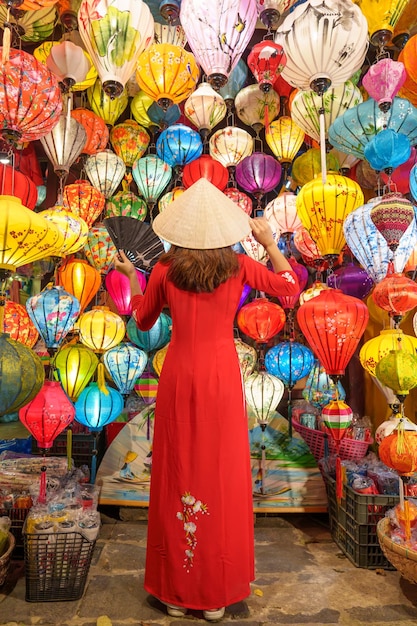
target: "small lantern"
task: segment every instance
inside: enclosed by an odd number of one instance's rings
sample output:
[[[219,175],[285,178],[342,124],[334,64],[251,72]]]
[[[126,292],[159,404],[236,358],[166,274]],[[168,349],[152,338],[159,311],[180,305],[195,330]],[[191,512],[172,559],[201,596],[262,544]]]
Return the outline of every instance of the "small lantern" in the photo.
[[[201,156],[203,149],[203,145],[199,133],[182,124],[176,124],[169,127],[160,133],[156,143],[156,150],[158,157],[167,163],[172,167],[183,166]]]
[[[411,146],[410,141],[407,136],[390,128],[385,128],[371,138],[364,148],[364,156],[370,164],[373,169],[377,171],[383,171],[388,174],[400,165],[404,163],[409,159],[411,152]]]
[[[393,433],[383,438],[378,449],[378,455],[382,462],[389,467],[395,470],[401,475],[413,475],[417,469],[417,432],[413,430],[406,430],[401,425],[397,425],[397,427]]]
[[[393,252],[397,249],[402,237],[414,219],[414,205],[400,194],[396,193],[388,193],[374,203],[370,212],[370,218],[378,230],[387,242],[388,246]]]
[[[240,121],[252,128],[258,133],[278,116],[280,109],[280,99],[278,94],[273,90],[266,92],[262,91],[258,84],[252,84],[240,90],[235,99],[235,105],[236,113]]]
[[[286,386],[292,388],[296,382],[309,374],[314,364],[314,356],[312,351],[306,346],[297,342],[291,341],[280,342],[267,351],[265,355],[265,365],[266,371],[283,381]]]
[[[201,178],[205,178],[215,186],[222,191],[225,189],[229,178],[229,174],[226,167],[208,155],[201,155],[201,156],[184,166],[182,174],[182,182],[185,188],[189,187]]]
[[[71,110],[71,116],[82,125],[86,133],[86,141],[82,150],[83,154],[91,155],[103,150],[106,148],[109,140],[109,131],[104,120],[91,110],[81,107]]]
[[[305,387],[302,393],[304,399],[320,410],[330,402],[337,399],[344,400],[346,395],[340,381],[334,382],[326,372],[323,366],[316,359],[315,363],[308,376]]]
[[[376,376],[381,383],[392,389],[402,402],[410,390],[417,386],[417,356],[401,350],[391,350],[388,354],[381,359],[376,366],[375,371]]]
[[[324,424],[331,435],[336,445],[336,450],[339,450],[341,440],[342,440],[351,424],[353,416],[352,410],[346,403],[339,399],[340,400],[333,400],[322,409],[322,417]]]
[[[296,195],[289,192],[284,192],[267,204],[264,211],[264,215],[273,230],[275,229],[282,234],[291,233],[296,233],[303,226],[298,216],[296,208]]]
[[[76,180],[73,184],[65,185],[63,192],[63,205],[68,208],[71,212],[84,220],[89,229],[99,217],[104,209],[106,200],[104,195],[95,187],[90,184],[87,180]]]
[[[244,379],[254,372],[255,367],[257,362],[257,353],[255,348],[244,342],[239,338],[235,338],[234,342],[237,353],[241,371],[243,379]]]
[[[281,73],[286,63],[286,56],[282,46],[271,41],[263,40],[253,46],[248,56],[247,63],[262,91],[268,92],[272,89],[277,76]]]
[[[10,338],[23,344],[29,348],[33,348],[37,341],[39,334],[31,320],[24,306],[7,299],[4,306],[4,316],[2,332],[6,333]]]
[[[67,256],[72,254],[83,248],[87,240],[88,232],[88,226],[83,219],[70,211],[64,205],[55,205],[55,206],[40,212],[39,215],[56,226],[62,233],[64,240],[58,247],[49,251],[49,254],[53,256]]]
[[[253,206],[252,199],[246,194],[237,188],[235,187],[228,187],[222,192],[242,209],[247,215],[251,215],[253,210]]]
[[[260,152],[255,152],[238,163],[236,167],[236,180],[239,186],[256,197],[258,201],[258,206],[260,206],[260,202],[264,195],[274,189],[280,183],[282,169],[280,163],[273,157]]]
[[[89,264],[87,260],[71,258],[60,265],[57,269],[57,276],[60,285],[62,285],[66,291],[73,295],[78,300],[80,307],[81,314],[87,306],[94,298],[101,286],[101,279],[100,272]]]
[[[244,386],[246,401],[249,406],[254,412],[257,418],[258,423],[265,428],[272,415],[276,410],[283,396],[285,388],[283,383],[280,379],[273,375],[263,371],[248,375],[244,381]]]
[[[417,284],[412,280],[401,274],[390,273],[376,285],[372,293],[372,297],[377,306],[389,312],[390,316],[394,318],[402,317],[407,312],[413,309],[417,304]]]
[[[370,67],[362,79],[362,84],[373,99],[377,101],[379,107],[382,111],[387,112],[391,105],[392,101],[404,83],[406,78],[406,71],[403,63],[387,57],[380,59]]]
[[[146,130],[142,127],[134,120],[128,120],[114,126],[110,132],[110,140],[115,153],[121,158],[126,166],[131,168],[134,162],[143,156],[150,142],[150,137]]]
[[[128,396],[133,389],[136,381],[142,374],[148,361],[147,353],[130,343],[123,342],[118,345],[105,352],[103,356],[103,362],[115,384],[119,392],[124,396]]]
[[[93,112],[104,120],[104,122],[110,126],[113,126],[128,106],[129,100],[128,94],[125,88],[118,97],[110,98],[103,90],[100,80],[96,80],[93,86],[87,89],[87,98],[90,106]]]
[[[50,52],[46,60],[46,65],[54,74],[62,85],[62,90],[64,93],[68,91],[78,83],[82,83],[86,79],[91,63],[86,56],[82,47],[75,44],[73,42],[64,40],[51,47]]]
[[[84,252],[89,263],[94,267],[102,274],[107,273],[113,262],[114,256],[118,253],[107,230],[103,225],[99,226],[94,226],[90,229],[84,249]]]
[[[374,286],[374,283],[368,273],[357,264],[352,263],[336,269],[333,273],[329,274],[327,281],[328,287],[338,289],[347,295],[355,297],[364,300]]]
[[[110,150],[103,150],[92,155],[87,158],[84,165],[85,171],[92,185],[95,187],[107,198],[111,197],[116,191],[126,172],[126,167],[122,159]]]
[[[161,313],[153,326],[147,331],[143,331],[139,330],[133,317],[128,321],[126,329],[127,335],[131,342],[147,352],[159,349],[168,343],[171,337],[172,319],[165,313]]]
[[[184,105],[184,114],[197,128],[204,139],[225,117],[227,112],[227,107],[225,102],[221,95],[217,92],[207,83],[202,82],[188,98]]]
[[[112,300],[115,305],[119,315],[132,315],[130,282],[128,277],[113,269],[111,269],[107,274],[105,280],[106,288]],[[140,287],[143,293],[146,287],[146,278],[144,273],[139,270],[135,270],[137,275]]]
[[[123,319],[117,314],[110,311],[109,307],[103,306],[93,306],[91,310],[81,314],[78,321],[77,326],[79,330],[79,336],[82,343],[96,352],[102,353],[117,345],[123,340],[125,333],[125,325]]]
[[[283,309],[278,305],[265,298],[256,298],[251,302],[243,306],[239,311],[237,315],[237,323],[240,330],[246,335],[259,343],[266,343],[282,330],[284,326],[286,317]]]
[[[211,135],[209,142],[209,147],[210,155],[221,163],[226,167],[234,167],[247,156],[253,153],[253,137],[245,130],[237,127],[227,126]]]
[[[404,334],[401,329],[388,329],[380,331],[378,336],[372,338],[363,344],[359,353],[359,357],[361,364],[368,373],[375,377],[376,375],[376,368],[379,362],[383,357],[388,355],[393,350],[399,350],[411,354],[417,354],[417,341],[416,337]]]
[[[299,151],[304,141],[305,135],[304,130],[298,126],[289,116],[282,116],[272,122],[266,127],[265,134],[266,143],[269,147],[275,156],[282,165],[290,165]]]
[[[94,352],[89,348],[81,344],[78,343],[74,344],[70,344],[58,350],[53,361],[53,365],[58,374],[59,380],[70,399],[75,402],[82,391],[90,381],[98,365],[98,359]]]
[[[170,165],[156,155],[148,155],[136,161],[133,165],[132,172],[133,178],[137,184],[138,190],[149,206],[153,207],[171,179],[172,175],[172,169]]]
[[[126,216],[135,218],[142,222],[145,218],[147,213],[147,207],[145,201],[129,190],[122,190],[109,198],[106,203],[106,208],[105,217],[111,217]]]

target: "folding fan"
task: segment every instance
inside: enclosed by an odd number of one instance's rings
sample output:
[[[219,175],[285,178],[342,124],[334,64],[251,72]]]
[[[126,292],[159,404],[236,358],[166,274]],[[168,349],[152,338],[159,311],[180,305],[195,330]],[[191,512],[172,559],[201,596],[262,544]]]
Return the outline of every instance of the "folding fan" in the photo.
[[[127,216],[115,216],[104,219],[103,223],[117,249],[122,249],[131,262],[139,269],[149,271],[153,267],[164,250],[163,244],[159,238],[154,232],[149,224]]]

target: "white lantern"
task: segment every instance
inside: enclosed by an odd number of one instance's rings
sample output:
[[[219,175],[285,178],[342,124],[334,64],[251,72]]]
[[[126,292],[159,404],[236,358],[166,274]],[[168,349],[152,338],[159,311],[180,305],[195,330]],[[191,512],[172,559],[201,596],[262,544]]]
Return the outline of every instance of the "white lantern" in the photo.
[[[253,137],[246,131],[237,127],[232,126],[228,126],[217,131],[210,137],[209,144],[209,148],[210,156],[221,163],[226,167],[234,167],[244,158],[252,154],[253,150]]]
[[[67,114],[61,114],[60,118],[56,126],[48,133],[40,138],[41,143],[47,156],[53,165],[54,170],[59,178],[65,177],[69,172],[71,166],[82,152],[87,140],[87,134],[83,126],[73,118]]]
[[[264,371],[260,371],[249,375],[244,381],[245,395],[247,403],[254,412],[260,425],[266,426],[273,413],[275,412],[283,396],[285,388],[284,383],[278,378]]]
[[[49,54],[46,60],[47,67],[54,73],[57,78],[64,86],[67,91],[74,85],[78,83],[82,83],[86,77],[91,65],[86,55],[81,47],[76,45],[70,41],[64,41],[56,45],[52,46]]]
[[[184,107],[184,114],[198,129],[201,135],[206,135],[218,124],[225,118],[227,111],[227,107],[225,102],[221,95],[212,88],[209,83],[202,82],[198,87],[189,97],[186,101]]]
[[[113,196],[122,180],[126,172],[126,167],[122,159],[110,150],[104,150],[88,157],[85,162],[85,171],[92,185],[98,189],[107,198]]]

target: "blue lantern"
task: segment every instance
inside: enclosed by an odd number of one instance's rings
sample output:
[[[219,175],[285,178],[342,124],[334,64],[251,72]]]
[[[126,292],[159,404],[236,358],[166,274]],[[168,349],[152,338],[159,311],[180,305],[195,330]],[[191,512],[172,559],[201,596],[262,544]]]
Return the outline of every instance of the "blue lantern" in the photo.
[[[26,308],[29,316],[49,350],[56,350],[62,343],[69,331],[71,331],[80,312],[80,304],[77,298],[67,292],[62,286],[55,286],[50,282],[40,293],[28,299],[26,303]]]
[[[404,163],[408,160],[411,154],[411,147],[409,139],[404,135],[388,128],[375,135],[364,148],[364,156],[374,170],[379,171],[384,171],[388,174],[392,172],[395,168]]]
[[[374,136],[386,128],[405,135],[408,139],[411,145],[415,145],[417,138],[417,109],[407,100],[395,96],[388,114],[381,111],[376,101],[371,98],[364,102],[349,109],[335,119],[329,128],[328,133],[329,143],[335,148],[343,152],[349,153],[360,159],[364,159],[364,149]]]
[[[154,325],[147,331],[143,331],[139,330],[134,319],[132,317],[128,322],[126,328],[127,335],[130,341],[147,352],[161,348],[170,341],[172,324],[171,318],[166,313],[161,313]]]
[[[238,92],[244,87],[248,77],[248,68],[244,60],[241,58],[230,74],[227,81],[226,85],[219,90],[220,95],[222,96],[229,108],[230,108]]]
[[[346,396],[345,392],[339,380],[336,385],[332,380],[318,360],[316,360],[307,379],[306,385],[302,393],[305,400],[306,400],[315,407],[321,409],[335,399],[344,400]]]
[[[172,167],[183,166],[201,156],[203,149],[203,144],[199,133],[185,125],[181,124],[174,124],[161,132],[156,143],[156,149],[158,157],[167,163]]]
[[[417,164],[414,164],[410,171],[410,191],[414,202],[417,202]]]
[[[105,366],[110,374],[117,387],[118,391],[123,395],[127,396],[133,390],[135,383],[145,369],[148,359],[147,354],[142,350],[130,343],[122,343],[105,352],[102,358]]]
[[[147,114],[154,124],[164,129],[169,126],[177,122],[181,115],[181,111],[178,105],[176,104],[171,105],[166,111],[154,101],[153,103],[147,110]]]
[[[343,226],[345,238],[350,250],[375,283],[380,282],[387,274],[388,269],[391,259],[394,264],[394,271],[398,273],[402,272],[412,252],[417,240],[417,226],[414,219],[402,237],[394,255],[390,249],[386,241],[374,224],[370,216],[371,211],[374,205],[381,198],[374,198],[368,203],[359,207],[347,216]]]
[[[314,356],[312,351],[304,345],[294,341],[280,342],[265,353],[265,367],[268,373],[282,380],[287,387],[292,388],[297,381],[308,375],[314,363]]]

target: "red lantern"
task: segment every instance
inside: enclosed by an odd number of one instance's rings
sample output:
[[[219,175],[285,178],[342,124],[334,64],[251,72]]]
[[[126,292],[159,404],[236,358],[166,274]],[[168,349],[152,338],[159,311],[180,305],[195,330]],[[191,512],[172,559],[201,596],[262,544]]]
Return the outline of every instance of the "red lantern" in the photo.
[[[109,131],[104,120],[93,112],[91,110],[80,107],[71,111],[71,116],[83,126],[87,135],[87,139],[83,149],[81,153],[90,155],[94,154],[105,149],[109,141]]]
[[[106,200],[105,196],[96,188],[90,184],[87,180],[77,180],[75,183],[65,186],[63,192],[63,202],[64,206],[68,207],[71,212],[80,217],[86,222],[90,229],[93,224],[105,209]]]
[[[235,187],[227,187],[223,193],[240,207],[246,214],[250,215],[252,214],[253,206],[252,199],[246,194]]]
[[[16,170],[11,165],[0,164],[0,187],[2,195],[9,195],[17,197],[21,199],[23,206],[33,210],[36,206],[38,195],[35,183],[26,175]]]
[[[75,416],[75,408],[68,398],[59,382],[46,380],[43,386],[35,398],[19,411],[19,417],[21,421],[37,441],[39,448],[43,449],[47,449],[52,447],[54,440],[73,420]]]
[[[229,174],[226,167],[208,155],[202,155],[202,156],[185,165],[183,169],[182,182],[185,188],[189,187],[201,178],[205,178],[215,186],[222,191],[224,190],[228,181]]]
[[[401,475],[409,475],[414,474],[417,470],[417,431],[405,430],[400,424],[395,431],[390,435],[384,437],[379,447],[378,451],[380,459],[387,466],[394,469]]]
[[[277,77],[285,67],[287,59],[284,50],[282,46],[269,40],[264,40],[254,45],[248,56],[247,62],[249,68],[252,72],[262,91],[267,92],[271,90],[275,82]]]
[[[100,272],[86,261],[81,259],[72,258],[63,262],[57,269],[57,277],[60,285],[62,285],[66,291],[73,295],[79,301],[81,314],[97,293],[101,284],[101,277]]]
[[[29,143],[24,149],[14,149],[14,164],[16,169],[27,176],[36,186],[40,186],[44,184],[44,180],[42,172],[35,148],[33,143]]]
[[[293,256],[287,259],[291,266],[298,279],[300,288],[298,293],[293,296],[278,296],[278,300],[284,309],[293,309],[296,305],[298,301],[300,294],[305,288],[307,284],[309,274],[305,266],[297,262]]]
[[[119,315],[132,315],[130,281],[126,276],[115,270],[111,269],[106,276],[105,283],[107,289],[115,305]],[[142,292],[144,292],[146,285],[146,278],[144,273],[139,270],[136,270],[137,275]]]
[[[281,331],[284,326],[286,317],[284,310],[278,305],[265,298],[258,298],[240,308],[237,316],[237,325],[242,332],[259,343],[265,343]]]
[[[343,375],[347,365],[353,355],[364,332],[369,318],[369,313],[366,304],[357,298],[345,295],[342,291],[334,289],[327,289],[320,292],[317,296],[303,304],[297,312],[297,320],[301,330],[309,342],[310,346],[329,375],[337,377]]]
[[[38,332],[31,320],[26,309],[23,305],[7,300],[5,303],[4,309],[3,332],[8,334],[10,338],[23,344],[29,348],[33,348],[37,341],[39,336]]]
[[[372,293],[372,297],[377,306],[388,312],[391,317],[401,317],[407,312],[413,309],[417,304],[417,284],[412,280],[402,274],[390,273],[376,285]]]
[[[394,184],[399,193],[404,194],[408,194],[410,191],[410,170],[417,161],[417,150],[412,145],[411,150],[411,154],[408,160],[404,163],[395,168],[391,175],[389,176],[384,172],[379,173],[384,185]]]

